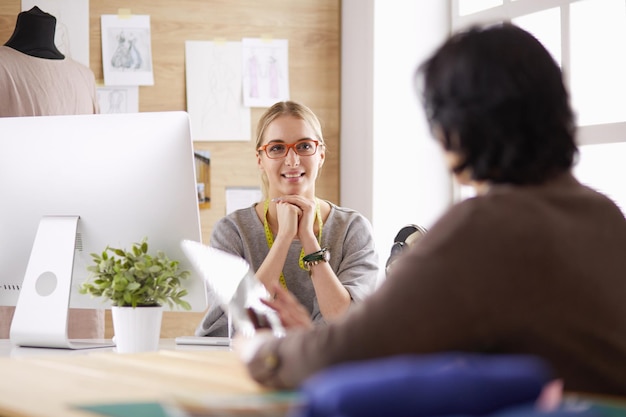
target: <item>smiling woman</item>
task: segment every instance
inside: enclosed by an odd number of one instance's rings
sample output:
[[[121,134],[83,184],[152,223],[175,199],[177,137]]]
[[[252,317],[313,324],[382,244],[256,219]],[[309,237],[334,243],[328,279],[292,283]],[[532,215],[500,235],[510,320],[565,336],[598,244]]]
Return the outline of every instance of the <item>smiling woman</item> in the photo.
[[[256,147],[257,164],[262,176],[263,186],[263,201],[232,213],[215,224],[209,245],[244,258],[250,265],[273,299],[268,305],[276,309],[285,327],[309,326],[334,320],[342,315],[352,304],[360,301],[374,289],[378,273],[378,258],[374,248],[371,225],[365,217],[355,211],[316,197],[316,183],[326,157],[326,148],[319,120],[309,108],[301,104],[289,101],[277,103],[267,110],[258,123]],[[204,336],[225,336],[230,333],[225,315],[216,302],[211,306],[195,333]]]

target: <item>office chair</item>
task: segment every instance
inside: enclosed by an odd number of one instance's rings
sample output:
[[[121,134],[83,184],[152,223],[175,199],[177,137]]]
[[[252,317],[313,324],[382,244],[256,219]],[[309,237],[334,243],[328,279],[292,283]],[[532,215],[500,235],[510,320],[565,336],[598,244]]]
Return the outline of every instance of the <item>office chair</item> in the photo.
[[[390,255],[386,263],[385,272],[388,273],[390,266],[397,258],[403,252],[427,233],[427,229],[421,226],[413,224],[409,224],[401,228],[395,237],[391,250]]]

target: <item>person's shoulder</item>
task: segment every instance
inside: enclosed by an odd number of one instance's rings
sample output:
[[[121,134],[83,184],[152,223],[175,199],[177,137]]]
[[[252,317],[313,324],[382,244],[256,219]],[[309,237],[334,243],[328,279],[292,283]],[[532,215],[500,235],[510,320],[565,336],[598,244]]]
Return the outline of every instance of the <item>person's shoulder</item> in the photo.
[[[471,197],[455,203],[451,205],[438,221],[439,224],[443,221],[457,224],[461,223],[474,224],[477,218],[486,216],[493,211],[498,212],[497,206],[501,204],[492,202],[491,199],[484,196],[477,196],[475,197]]]
[[[620,208],[613,199],[603,192],[593,188],[591,186],[580,184],[580,194],[587,199],[593,204],[606,210],[621,214],[623,218],[623,214]]]
[[[371,238],[373,230],[371,223],[365,216],[355,209],[340,206],[329,202],[331,206],[331,210],[327,219],[326,222],[330,227],[331,233],[338,235],[344,234],[362,238],[366,237]]]
[[[340,206],[330,201],[326,200],[323,201],[325,201],[330,205],[331,213],[331,214],[342,215],[350,216],[353,215],[361,215],[358,211],[351,208]]]
[[[520,223],[519,219],[527,216],[523,213],[525,205],[523,201],[524,197],[517,194],[515,189],[510,193],[489,193],[468,198],[454,203],[446,210],[429,230],[427,235],[437,235],[448,236],[453,239],[462,236],[465,242],[479,242],[492,238],[499,239],[502,235],[506,235],[508,230],[516,227]]]
[[[211,232],[211,241],[218,240],[228,240],[238,236],[240,238],[251,230],[257,220],[256,212],[253,206],[245,208],[239,209],[232,212],[216,221]]]
[[[329,217],[333,217],[334,219],[343,220],[366,220],[365,216],[364,216],[358,211],[354,209],[346,207],[340,206],[329,201],[327,201],[330,206],[330,212]]]
[[[522,185],[502,184],[493,186],[486,194],[466,199],[453,205],[442,218],[448,224],[457,227],[483,229],[499,234],[504,230],[511,229],[547,227],[554,218],[569,218],[573,221],[583,212],[607,212],[616,205],[604,195],[581,184],[571,175],[563,175],[540,184]]]

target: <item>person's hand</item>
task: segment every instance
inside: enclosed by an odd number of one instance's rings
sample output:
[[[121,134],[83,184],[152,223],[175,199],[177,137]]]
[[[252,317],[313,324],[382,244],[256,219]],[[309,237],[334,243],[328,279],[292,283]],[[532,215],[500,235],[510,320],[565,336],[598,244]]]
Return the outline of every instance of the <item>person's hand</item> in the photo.
[[[298,195],[287,195],[280,197],[279,201],[283,204],[288,204],[297,208],[298,210],[297,235],[300,240],[304,241],[308,235],[314,237],[314,223],[316,212],[316,204],[314,200],[310,200]]]
[[[555,410],[561,403],[563,399],[563,381],[559,379],[555,379],[544,385],[539,397],[536,401],[535,404],[538,409],[543,412],[549,412]]]
[[[301,303],[295,298],[291,292],[279,285],[275,285],[274,290],[275,296],[273,300],[269,300],[261,299],[261,302],[276,311],[285,329],[294,328],[311,328],[313,324],[309,313]]]
[[[290,240],[294,239],[298,235],[299,220],[303,211],[297,206],[281,198],[276,200],[276,207],[278,226],[278,234]]]

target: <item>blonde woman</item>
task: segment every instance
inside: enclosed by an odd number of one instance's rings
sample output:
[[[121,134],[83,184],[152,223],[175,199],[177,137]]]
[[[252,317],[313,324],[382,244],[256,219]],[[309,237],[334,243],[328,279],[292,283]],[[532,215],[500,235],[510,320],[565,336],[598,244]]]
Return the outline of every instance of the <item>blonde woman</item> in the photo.
[[[262,175],[264,199],[252,206],[234,212],[215,223],[209,245],[246,259],[274,300],[267,304],[276,309],[285,327],[306,327],[335,320],[346,312],[352,304],[363,299],[374,289],[378,271],[378,263],[370,222],[359,213],[316,197],[316,182],[326,157],[326,148],[319,120],[309,108],[296,102],[276,102],[261,118],[257,127],[256,148],[257,163]],[[195,332],[201,336],[224,336],[228,334],[227,319],[219,306],[212,304]]]

